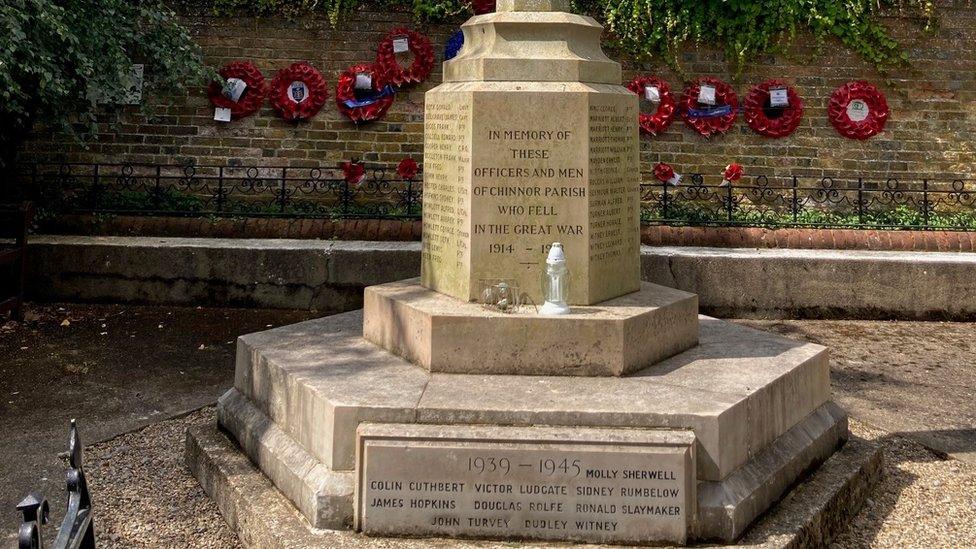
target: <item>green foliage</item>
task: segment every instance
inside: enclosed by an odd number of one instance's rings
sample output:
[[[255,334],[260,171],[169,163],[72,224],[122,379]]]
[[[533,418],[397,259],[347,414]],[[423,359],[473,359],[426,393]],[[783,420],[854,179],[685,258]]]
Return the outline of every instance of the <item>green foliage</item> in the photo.
[[[584,12],[599,11],[620,47],[639,60],[661,57],[673,68],[682,73],[677,52],[687,43],[709,43],[722,45],[736,75],[740,74],[747,62],[759,54],[775,49],[796,37],[798,30],[809,30],[821,46],[827,37],[834,37],[872,63],[882,72],[889,67],[907,62],[907,55],[879,20],[881,10],[896,8],[918,12],[931,22],[935,10],[929,0],[605,0],[577,0],[577,8]]]
[[[212,4],[214,12],[221,15],[248,14],[254,13],[265,15],[278,14],[295,17],[315,11],[326,14],[333,25],[338,24],[343,17],[367,2],[362,0],[216,0]],[[374,0],[370,3],[393,8],[411,8],[418,21],[440,21],[464,12],[468,6],[467,2],[459,0]],[[193,3],[193,0],[182,0],[186,3]]]
[[[884,72],[887,68],[908,62],[907,55],[879,20],[883,11],[895,9],[920,15],[929,23],[933,21],[934,8],[931,0],[574,0],[574,10],[603,20],[610,31],[612,46],[641,61],[661,59],[682,75],[679,54],[685,45],[706,43],[722,46],[737,77],[749,61],[758,55],[775,50],[797,36],[798,31],[809,30],[820,47],[829,36],[836,38]],[[215,12],[223,14],[247,13],[299,15],[315,11],[326,13],[334,24],[354,9],[366,4],[378,4],[412,10],[419,21],[438,21],[466,12],[471,2],[462,0],[216,0],[212,5]],[[181,0],[192,4],[200,0]]]
[[[118,103],[127,93],[131,85],[131,72],[133,63],[145,63],[144,95],[179,92],[186,83],[203,78],[205,73],[198,47],[170,10],[156,0],[3,0],[0,4],[0,153],[0,164],[7,158],[35,123],[43,123],[82,136],[94,134],[98,105]]]
[[[959,230],[976,230],[976,212],[965,210],[953,212],[930,212],[927,224],[924,214],[913,206],[900,205],[887,209],[869,209],[860,217],[854,212],[823,208],[805,208],[798,211],[795,221],[792,213],[786,210],[774,211],[744,207],[734,209],[731,221],[724,210],[716,210],[713,203],[697,204],[693,202],[683,203],[669,203],[666,218],[661,218],[662,212],[649,205],[642,213],[642,222],[675,226],[690,225],[694,226],[731,224],[741,226],[764,227],[796,226],[851,227],[886,229],[901,228],[915,229],[926,228],[941,228]]]

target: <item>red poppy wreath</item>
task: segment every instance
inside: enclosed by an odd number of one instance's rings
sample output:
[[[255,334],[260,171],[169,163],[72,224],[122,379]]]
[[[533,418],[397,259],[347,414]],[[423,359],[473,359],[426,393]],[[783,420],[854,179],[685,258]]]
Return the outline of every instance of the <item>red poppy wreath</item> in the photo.
[[[708,137],[714,134],[727,132],[733,127],[738,107],[738,99],[732,87],[728,84],[718,79],[709,77],[699,79],[685,90],[680,103],[683,119],[687,125],[703,136]]]
[[[802,120],[803,112],[802,100],[794,88],[781,81],[775,80],[768,80],[753,87],[747,95],[743,102],[744,117],[748,125],[758,134],[769,137],[778,138],[789,136],[796,130]]]
[[[420,83],[429,76],[434,66],[434,53],[431,41],[424,34],[405,28],[396,28],[390,32],[379,45],[376,62],[383,72],[386,82],[398,86]],[[409,51],[413,56],[413,60],[409,67],[403,68],[397,58],[397,55]]]
[[[337,84],[335,97],[338,109],[342,114],[357,124],[377,120],[383,117],[393,103],[395,94],[394,88],[386,83],[380,71],[373,64],[359,64],[350,67],[340,74]]]
[[[315,116],[321,109],[327,100],[329,94],[327,84],[320,72],[309,64],[304,62],[299,62],[279,71],[271,83],[271,94],[270,101],[274,109],[286,120],[306,120]]]
[[[852,139],[865,140],[883,131],[890,112],[885,96],[873,85],[865,81],[854,81],[840,87],[832,94],[828,107],[828,116],[831,122],[840,135]]]
[[[236,61],[222,67],[219,72],[220,76],[225,79],[225,85],[215,81],[211,83],[208,89],[208,95],[211,102],[215,107],[229,109],[233,119],[239,119],[252,115],[260,109],[264,101],[266,93],[265,79],[260,70],[252,63],[248,61]]]
[[[664,132],[671,124],[677,111],[675,99],[667,82],[660,78],[653,76],[638,76],[628,85],[628,89],[645,99],[657,102],[657,110],[653,113],[639,113],[639,124],[642,132],[651,135],[658,135]]]

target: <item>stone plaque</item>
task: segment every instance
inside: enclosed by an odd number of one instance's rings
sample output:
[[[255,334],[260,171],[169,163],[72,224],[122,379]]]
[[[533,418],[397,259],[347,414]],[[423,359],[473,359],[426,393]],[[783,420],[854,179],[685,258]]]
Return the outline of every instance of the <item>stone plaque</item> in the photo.
[[[356,528],[367,535],[434,536],[639,544],[656,543],[686,543],[696,500],[694,482],[694,433],[682,430],[630,430],[622,429],[365,424],[360,427],[357,448]]]

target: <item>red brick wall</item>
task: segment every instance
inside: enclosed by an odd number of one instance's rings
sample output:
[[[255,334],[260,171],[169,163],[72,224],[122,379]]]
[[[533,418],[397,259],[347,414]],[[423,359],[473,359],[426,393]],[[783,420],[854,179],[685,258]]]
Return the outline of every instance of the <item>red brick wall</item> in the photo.
[[[917,72],[901,71],[886,82],[870,65],[832,41],[818,53],[804,36],[797,39],[789,54],[766,57],[749,68],[735,86],[741,99],[752,84],[771,77],[785,78],[796,85],[805,102],[806,116],[799,130],[789,138],[772,140],[754,134],[741,119],[729,134],[705,140],[677,121],[663,137],[643,139],[643,168],[646,173],[659,160],[670,162],[680,172],[700,171],[714,176],[732,159],[744,165],[748,173],[765,173],[770,175],[895,177],[912,178],[922,173],[934,177],[971,177],[976,170],[976,59],[976,7],[965,0],[951,0],[941,8],[941,26],[933,35],[921,36],[917,24],[891,18],[892,27],[909,48]],[[105,116],[101,138],[85,150],[53,135],[40,135],[26,146],[25,158],[49,161],[67,157],[76,161],[147,162],[297,166],[331,165],[354,156],[375,163],[393,164],[405,157],[422,158],[423,93],[441,80],[439,68],[427,83],[401,93],[385,120],[358,128],[338,115],[332,98],[316,119],[297,125],[280,120],[267,105],[254,117],[225,125],[212,121],[213,109],[200,89],[179,100],[163,99],[150,115],[129,107],[120,115]],[[372,60],[377,42],[395,25],[410,23],[410,14],[376,10],[357,13],[336,31],[322,19],[294,22],[276,18],[240,18],[186,17],[186,22],[204,48],[209,62],[218,65],[233,59],[253,59],[270,80],[276,70],[298,60],[308,60],[320,69],[334,88],[337,73],[353,63]],[[834,88],[854,78],[875,81],[887,94],[893,112],[885,133],[864,143],[837,136],[826,117],[826,103]],[[687,74],[730,78],[722,54],[702,48],[682,55]],[[445,40],[461,21],[424,29],[432,36],[439,62]],[[668,70],[660,71],[680,93],[680,79]]]

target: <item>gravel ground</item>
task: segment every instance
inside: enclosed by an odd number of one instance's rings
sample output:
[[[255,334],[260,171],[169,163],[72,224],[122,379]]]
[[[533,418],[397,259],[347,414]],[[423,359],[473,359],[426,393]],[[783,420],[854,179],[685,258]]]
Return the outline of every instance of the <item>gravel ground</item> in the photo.
[[[953,459],[944,459],[912,440],[904,437],[894,436],[852,420],[851,429],[854,435],[880,442],[884,447],[885,474],[879,486],[862,511],[832,546],[840,548],[967,548],[976,547],[976,466]]]
[[[209,407],[184,417],[155,424],[143,429],[88,448],[85,458],[95,510],[97,544],[101,548],[241,548],[235,534],[223,520],[217,508],[185,466],[183,449],[186,428],[193,425],[212,424],[216,421],[214,407]],[[59,509],[55,509],[54,513],[60,521]]]
[[[240,546],[233,532],[226,526],[217,509],[185,467],[182,451],[186,426],[214,423],[214,409],[209,407],[182,418],[162,422],[89,448],[86,458],[94,499],[99,548],[234,548]],[[852,420],[852,431],[856,436],[876,440],[884,446],[886,475],[867,505],[833,547],[948,547],[955,548],[976,547],[976,466],[955,460],[945,460],[910,439],[894,436]],[[396,547],[400,544],[392,539],[389,547]]]

